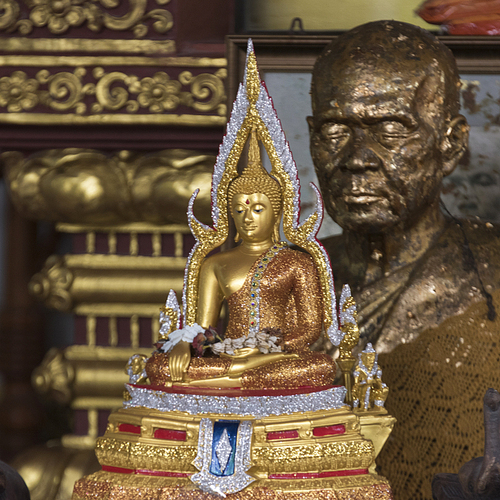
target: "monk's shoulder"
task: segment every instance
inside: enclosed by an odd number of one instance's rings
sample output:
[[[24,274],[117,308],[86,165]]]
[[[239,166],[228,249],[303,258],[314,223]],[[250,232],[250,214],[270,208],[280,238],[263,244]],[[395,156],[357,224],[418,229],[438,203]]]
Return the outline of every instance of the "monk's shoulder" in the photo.
[[[490,261],[491,264],[500,267],[500,225],[482,221],[466,220],[461,220],[452,223],[439,242],[439,246],[450,249],[455,248],[457,252],[462,253],[464,246],[468,245],[475,256],[481,260]]]
[[[321,239],[321,242],[328,254],[341,257],[345,254],[345,241],[342,235],[340,234]]]

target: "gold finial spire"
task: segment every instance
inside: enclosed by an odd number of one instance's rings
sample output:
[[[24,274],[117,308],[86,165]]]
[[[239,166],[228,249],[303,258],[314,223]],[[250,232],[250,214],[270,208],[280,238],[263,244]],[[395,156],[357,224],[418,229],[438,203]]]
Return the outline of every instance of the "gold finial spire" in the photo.
[[[261,82],[260,82],[256,58],[253,50],[250,50],[247,57],[246,76],[246,86],[247,98],[251,105],[255,105],[257,101],[260,92]]]

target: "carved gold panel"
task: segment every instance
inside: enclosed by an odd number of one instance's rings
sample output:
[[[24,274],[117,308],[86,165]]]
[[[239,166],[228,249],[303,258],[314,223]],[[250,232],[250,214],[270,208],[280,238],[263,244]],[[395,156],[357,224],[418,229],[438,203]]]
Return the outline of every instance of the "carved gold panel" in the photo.
[[[38,28],[45,28],[54,35],[62,35],[72,28],[81,27],[90,35],[104,31],[125,32],[136,38],[150,36],[167,35],[174,25],[174,19],[170,11],[165,7],[171,0],[129,0],[125,2],[118,0],[103,0],[86,2],[79,0],[27,0],[23,2],[14,0],[2,0],[2,13],[0,17],[0,32],[28,35]],[[122,11],[121,15],[110,14],[118,10]]]
[[[225,125],[226,105],[225,80],[227,76],[225,59],[189,60],[193,65],[183,67],[182,62],[172,57],[171,68],[165,59],[157,58],[105,56],[101,57],[43,56],[5,56],[0,56],[0,122],[46,124],[83,124],[87,123],[106,124],[167,124],[221,126]]]

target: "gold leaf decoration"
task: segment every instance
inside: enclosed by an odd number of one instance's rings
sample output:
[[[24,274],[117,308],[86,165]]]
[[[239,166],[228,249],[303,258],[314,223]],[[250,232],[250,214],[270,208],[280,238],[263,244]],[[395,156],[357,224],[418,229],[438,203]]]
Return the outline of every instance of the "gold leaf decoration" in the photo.
[[[28,79],[26,74],[22,71],[14,71],[11,76],[7,76],[0,78],[0,107],[6,107],[8,112],[16,112],[27,111],[33,108],[38,102],[39,98],[37,94],[38,88],[38,82],[34,79]]]
[[[27,35],[35,28],[47,27],[50,32],[56,35],[61,35],[65,33],[72,27],[84,26],[91,31],[99,32],[106,28],[115,31],[131,31],[136,38],[142,38],[147,35],[150,27],[157,33],[165,34],[174,26],[173,14],[164,9],[152,9],[148,11],[148,0],[128,0],[129,10],[119,18],[110,14],[105,9],[115,9],[121,6],[121,0],[95,0],[91,1],[75,0],[30,0],[25,4],[30,9],[26,12],[22,12],[21,4],[14,0],[0,0],[0,31],[13,32],[18,31],[22,35]],[[168,4],[170,0],[156,0],[157,4],[162,6]]]
[[[36,72],[36,78],[29,78],[24,71],[14,71],[11,75],[0,77],[0,112],[16,113],[31,111],[37,105],[39,112],[43,109],[63,112],[73,111],[77,114],[98,114],[106,110],[117,112],[136,113],[141,109],[156,114],[173,112],[181,106],[185,106],[202,113],[211,113],[221,117],[226,115],[224,81],[228,73],[222,68],[213,73],[202,73],[194,76],[190,71],[184,71],[179,74],[178,79],[171,78],[167,72],[157,72],[150,77],[139,78],[135,75],[117,71],[107,73],[102,67],[86,68],[77,66],[73,72],[68,71],[53,73],[46,68]]]

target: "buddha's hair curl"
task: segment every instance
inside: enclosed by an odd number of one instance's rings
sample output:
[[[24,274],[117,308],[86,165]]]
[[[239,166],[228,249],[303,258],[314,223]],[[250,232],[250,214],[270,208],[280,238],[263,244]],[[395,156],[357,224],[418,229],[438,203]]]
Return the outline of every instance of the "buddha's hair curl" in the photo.
[[[282,206],[282,192],[280,184],[274,177],[270,176],[263,166],[261,160],[257,137],[255,130],[251,131],[248,160],[248,164],[241,174],[230,183],[228,190],[228,199],[230,210],[232,207],[232,203],[234,195],[239,194],[251,195],[257,193],[265,194],[270,201],[276,219],[279,219]]]

